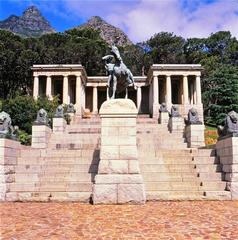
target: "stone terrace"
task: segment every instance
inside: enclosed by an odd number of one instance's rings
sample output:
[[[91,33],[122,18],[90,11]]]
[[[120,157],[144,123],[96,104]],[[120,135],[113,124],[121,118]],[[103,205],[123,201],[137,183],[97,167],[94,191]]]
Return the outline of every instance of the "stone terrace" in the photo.
[[[33,239],[40,240],[78,240],[83,239],[92,240],[108,240],[112,239],[131,240],[147,239],[153,240],[157,239],[164,240],[200,240],[204,239],[215,240],[233,240],[237,239],[238,233],[238,201],[197,201],[169,202],[165,201],[163,202],[151,202],[144,205],[84,205],[77,203],[0,203],[0,210],[1,214],[0,223],[0,239],[3,240],[17,239],[22,240],[29,240]]]

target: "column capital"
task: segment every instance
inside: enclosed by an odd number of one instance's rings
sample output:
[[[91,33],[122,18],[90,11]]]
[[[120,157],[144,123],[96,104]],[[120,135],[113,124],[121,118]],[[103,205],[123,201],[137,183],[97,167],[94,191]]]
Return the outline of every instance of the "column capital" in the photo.
[[[39,77],[41,75],[35,72],[33,73],[33,77]]]
[[[171,78],[171,76],[173,75],[169,74],[164,75],[167,77],[165,78]]]
[[[200,79],[201,75],[202,74],[199,74],[195,75],[197,79],[198,76]]]
[[[183,78],[188,78],[189,74],[183,74],[183,76],[182,74]]]

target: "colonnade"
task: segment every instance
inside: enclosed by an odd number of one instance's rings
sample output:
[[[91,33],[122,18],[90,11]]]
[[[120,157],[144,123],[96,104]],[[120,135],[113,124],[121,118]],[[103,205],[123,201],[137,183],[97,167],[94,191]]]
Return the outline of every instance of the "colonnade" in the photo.
[[[33,96],[36,100],[40,94],[39,95],[40,79],[38,79],[42,76],[46,76],[46,89],[45,93],[48,98],[51,99],[53,98],[52,91],[52,77],[57,75],[51,75],[39,74],[34,76]],[[82,84],[81,77],[80,75],[70,75],[71,76],[75,76],[76,80],[75,99],[75,105],[77,110],[78,108],[78,111],[81,111],[81,106],[83,106],[84,102],[83,93],[85,96],[85,90]],[[62,103],[65,104],[69,104],[70,102],[69,83],[69,75],[61,75],[63,76],[63,84],[62,99]]]
[[[159,77],[161,76],[165,76],[165,83],[166,87],[165,94],[165,102],[169,110],[173,103],[172,102],[172,88],[171,77],[174,75],[155,75],[153,77],[151,86],[152,90],[152,98],[150,102],[152,105],[152,113],[153,115],[157,115],[159,108],[160,102],[159,104],[160,95],[159,97],[160,92],[159,90],[160,86],[160,82]],[[191,104],[189,101],[189,82],[188,77],[191,76],[195,76],[195,89],[193,89],[194,92],[192,97],[194,102],[194,104],[198,105],[202,103],[201,94],[201,84],[200,75],[182,75],[182,105],[187,105]]]

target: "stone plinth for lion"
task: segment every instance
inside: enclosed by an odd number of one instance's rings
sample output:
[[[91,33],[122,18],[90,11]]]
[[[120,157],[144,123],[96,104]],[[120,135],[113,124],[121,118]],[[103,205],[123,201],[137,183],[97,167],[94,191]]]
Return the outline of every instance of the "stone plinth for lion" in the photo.
[[[145,203],[146,198],[142,176],[140,172],[137,152],[136,137],[136,124],[137,110],[135,105],[130,99],[114,99],[104,102],[100,110],[101,124],[101,146],[100,159],[98,171],[98,174],[95,178],[95,183],[93,189],[93,200],[94,204],[120,204],[132,202],[133,203]]]

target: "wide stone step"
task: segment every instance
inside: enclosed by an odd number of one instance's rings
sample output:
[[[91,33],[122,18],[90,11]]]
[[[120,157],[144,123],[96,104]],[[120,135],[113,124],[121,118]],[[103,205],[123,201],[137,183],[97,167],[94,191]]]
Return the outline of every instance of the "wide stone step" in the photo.
[[[201,184],[201,189],[209,191],[219,191],[217,190],[224,191],[226,188],[226,182],[224,181],[202,181]]]
[[[231,197],[231,192],[229,191],[205,191],[205,198],[208,200],[229,200],[233,199]]]
[[[90,182],[72,182],[62,181],[60,182],[54,182],[44,183],[40,182],[34,183],[12,183],[9,185],[10,189],[10,191],[15,192],[44,192],[48,191],[59,192],[65,192],[69,191],[69,192],[73,191],[78,192],[91,192],[92,190],[92,183]]]
[[[88,203],[90,200],[91,196],[91,192],[74,192],[76,191],[68,192],[53,192],[49,191],[45,192],[31,192],[25,191],[27,192],[10,192],[6,194],[6,200],[9,201],[32,201],[37,202],[37,201],[41,202],[58,201],[64,201],[73,202],[75,201]]]
[[[71,181],[75,182],[73,181],[87,182],[94,181],[95,173],[85,173],[82,172],[78,173],[53,173],[49,174],[41,173],[42,174],[35,173],[31,173],[25,174],[17,173],[15,176],[15,182],[18,183],[27,183],[46,182],[54,182]]]
[[[211,156],[213,157],[201,156],[195,156],[194,158],[193,156],[194,162],[196,162],[198,164],[219,164],[219,159],[217,157]]]
[[[146,191],[197,191],[202,190],[200,186],[200,182],[194,181],[190,181],[186,182],[147,182],[145,183],[145,187]]]
[[[140,166],[141,172],[146,173],[144,172],[156,173],[160,174],[161,173],[168,173],[172,172],[177,173],[189,173],[196,172],[196,165],[194,164],[179,164],[181,165],[173,164],[140,164]]]
[[[222,170],[222,165],[218,164],[220,165],[206,164],[196,164],[195,166],[196,170],[200,173],[204,172],[205,173],[221,172]]]
[[[204,173],[202,172],[198,174],[199,178],[203,181],[220,181],[218,180],[222,181],[224,178],[223,173],[215,173],[217,172],[213,173],[215,172]]]
[[[185,159],[181,159],[174,157],[175,158],[170,158],[166,159],[162,157],[152,157],[148,156],[148,158],[144,157],[139,155],[138,161],[139,159],[140,164],[152,164],[156,165],[157,164],[183,164],[181,165],[188,164],[192,164],[192,165],[196,164],[195,162],[188,158],[189,159],[183,158]]]
[[[158,181],[156,182],[173,181],[183,182],[186,181],[195,181],[198,179],[196,173],[159,173],[153,172],[148,173],[142,172],[142,177],[143,175],[144,182],[153,182]]]
[[[16,173],[74,173],[81,172],[96,173],[97,171],[98,165],[96,164],[43,164],[39,165],[17,165],[15,168]]]
[[[201,200],[205,199],[204,192],[202,191],[146,191],[146,196],[147,200]]]
[[[90,143],[84,144],[76,142],[70,141],[66,142],[62,142],[54,141],[56,142],[51,142],[48,144],[48,148],[53,149],[57,149],[57,150],[61,149],[68,150],[93,150],[99,148],[99,145],[97,141],[95,144]]]

